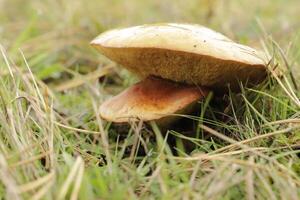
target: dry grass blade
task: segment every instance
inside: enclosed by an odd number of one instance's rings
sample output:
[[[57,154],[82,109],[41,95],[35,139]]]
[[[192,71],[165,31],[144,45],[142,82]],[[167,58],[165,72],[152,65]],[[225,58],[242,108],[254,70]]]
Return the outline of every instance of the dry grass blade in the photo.
[[[141,119],[136,126],[135,122],[134,124],[133,122],[132,127],[134,131],[134,141],[133,146],[131,150],[130,157],[129,159],[133,162],[136,156],[138,147],[140,143],[140,132],[142,128],[143,122]]]
[[[192,174],[190,178],[189,184],[191,188],[193,188],[195,184],[196,177],[200,167],[201,163],[201,161],[198,161],[196,164],[196,165],[193,170]]]
[[[265,171],[269,173],[270,172],[270,168],[269,170],[268,165],[259,164],[243,160],[239,159],[224,157],[218,155],[214,155],[200,154],[202,155],[197,155],[190,157],[171,157],[176,160],[189,161],[199,161],[199,160],[203,161],[207,160],[214,161],[220,161],[233,164],[240,165],[246,167],[248,167],[254,169]],[[284,172],[281,172],[281,168],[279,172],[278,170],[278,176],[279,174],[282,178],[286,178],[291,177],[289,176],[294,174],[288,174]],[[300,186],[300,182],[299,177],[293,177],[293,183],[298,185],[299,188]]]
[[[110,73],[111,72],[113,67],[111,66],[106,66],[88,74],[88,75],[83,76],[79,76],[69,81],[62,83],[62,84],[55,87],[54,90],[58,92],[68,90],[79,86],[89,81],[92,81],[104,76]]]
[[[212,152],[213,154],[228,150],[234,148],[240,148],[241,146],[261,139],[275,136],[276,135],[287,133],[291,132],[291,131],[300,129],[300,126],[293,126],[295,127],[290,127],[265,134],[256,136],[255,137],[244,140],[237,142],[233,143],[229,145],[216,150],[213,152]],[[225,137],[224,135],[223,137]]]
[[[99,107],[94,99],[92,99],[93,108],[96,115],[97,124],[100,130],[101,140],[102,145],[104,150],[107,162],[109,173],[112,173],[112,163],[111,154],[109,148],[109,144],[108,140],[107,133],[104,128],[102,121],[102,119],[100,117]]]
[[[19,192],[22,193],[34,190],[44,184],[48,182],[51,182],[55,176],[55,172],[53,171],[48,174],[38,179],[25,184],[19,186]]]
[[[19,167],[17,166],[22,166],[33,162],[37,160],[45,157],[46,156],[51,154],[51,151],[49,150],[47,151],[42,153],[31,158],[24,160],[18,162],[10,165],[9,168],[13,169],[14,168]]]
[[[289,119],[279,120],[271,122],[269,122],[263,126],[275,125],[280,124],[300,124],[300,118],[296,118],[294,119]]]
[[[23,154],[28,152],[36,147],[41,145],[41,144],[47,140],[47,138],[43,138],[45,139],[40,139],[42,140],[35,142],[37,143],[32,143],[32,144],[22,149],[21,149],[18,151],[8,155],[5,155],[7,160],[12,159],[16,156],[19,156]]]
[[[269,70],[274,78],[275,78],[278,83],[285,92],[296,105],[300,108],[300,101],[294,92],[290,89],[290,85],[287,80],[286,82],[288,85],[289,90],[286,88],[281,80],[273,69],[269,68]]]
[[[158,177],[161,169],[161,166],[157,166],[156,168],[150,177],[149,177],[148,181],[141,192],[140,193],[141,198],[143,195],[144,197],[144,195],[148,190],[154,180],[157,179],[157,175]]]
[[[224,156],[229,156],[242,154],[247,153],[249,154],[254,151],[266,151],[271,150],[271,149],[263,147],[254,147],[252,148],[248,147],[250,148],[239,150],[231,150],[227,152],[215,154],[211,154],[213,155]]]
[[[77,157],[77,158],[67,178],[60,190],[57,197],[58,200],[64,200],[70,187],[76,176],[78,172],[81,173],[83,173],[78,171],[81,170],[82,170],[83,161],[81,157]]]
[[[100,134],[100,132],[96,131],[85,130],[83,129],[76,128],[62,124],[58,122],[54,122],[55,124],[63,128],[74,131],[82,133],[91,134],[101,135]]]
[[[275,195],[272,191],[272,189],[270,185],[268,184],[268,180],[266,180],[260,171],[261,170],[254,169],[254,171],[258,178],[258,180],[262,182],[262,185],[267,192],[269,194],[267,195],[269,199],[274,200],[276,200],[277,199]]]
[[[1,153],[0,156],[0,179],[5,186],[6,188],[6,197],[7,199],[11,199],[18,200],[22,198],[19,196],[19,192],[16,181],[15,181],[13,177],[10,173],[7,163],[3,155]]]
[[[213,155],[201,154],[200,155],[196,155],[191,157],[172,157],[176,160],[192,161],[207,160],[223,161],[224,162],[236,164],[248,167],[259,169],[268,170],[266,166],[258,164],[243,160],[239,159],[230,158],[217,155]]]
[[[295,89],[298,90],[298,86],[295,78],[292,72],[292,70],[284,52],[277,42],[273,40],[272,41],[276,46],[279,51],[282,58],[287,69],[288,69],[289,75],[291,78],[291,80],[293,84]]]
[[[80,187],[82,180],[84,172],[84,162],[81,162],[81,163],[78,170],[77,175],[77,177],[74,184],[73,190],[71,194],[70,200],[76,200],[78,199],[78,195],[79,193]]]
[[[6,65],[9,71],[10,76],[13,78],[14,78],[13,71],[10,66],[10,64],[6,55],[5,50],[1,44],[0,47],[2,56],[4,59]]]
[[[228,136],[223,135],[216,131],[204,125],[201,125],[201,129],[202,128],[212,134],[232,144],[228,146],[234,145],[233,146],[237,145],[240,148],[249,150],[254,154],[263,158],[274,164],[276,166],[280,168],[280,169],[294,178],[296,183],[300,186],[300,180],[296,173],[289,168],[280,163],[276,160],[271,158],[270,157],[263,154],[262,152],[256,151],[253,150],[246,145],[245,145],[244,141],[248,142],[252,139],[242,141],[240,142],[234,142],[236,141],[232,139],[227,137]],[[293,127],[287,128],[288,131],[286,132],[290,132],[292,130],[299,129],[300,127],[300,126],[295,126]],[[255,137],[257,138],[261,138],[268,134],[264,134],[266,135],[262,135]],[[282,131],[273,132],[273,135],[280,133]],[[211,156],[219,157],[218,154],[214,154]],[[238,162],[246,164],[245,161],[238,161]],[[213,152],[216,153],[216,151]],[[212,154],[207,154],[210,155]]]
[[[47,192],[49,192],[49,190],[52,186],[54,182],[52,179],[51,181],[46,183],[40,190],[31,197],[32,200],[37,200],[42,199]]]
[[[255,196],[254,193],[255,195],[254,186],[254,179],[253,170],[250,168],[249,168],[245,178],[246,178],[246,185],[247,199],[250,200],[255,200]],[[250,157],[249,162],[252,163],[253,163],[253,157]]]
[[[39,99],[42,104],[44,109],[45,109],[46,111],[47,107],[44,97],[41,92],[36,80],[34,75],[33,74],[25,57],[24,53],[20,50],[20,52],[21,54],[26,67],[27,67],[27,71],[28,70],[32,81],[35,89],[35,93],[36,91],[38,98],[39,96]]]
[[[211,184],[207,191],[205,193],[205,198],[203,199],[218,199],[217,197],[219,196],[231,187],[240,184],[244,181],[244,177],[238,176],[235,175],[234,172],[235,169],[231,169],[228,174],[223,175],[226,177],[223,177],[218,181]],[[235,168],[234,166],[230,168]]]

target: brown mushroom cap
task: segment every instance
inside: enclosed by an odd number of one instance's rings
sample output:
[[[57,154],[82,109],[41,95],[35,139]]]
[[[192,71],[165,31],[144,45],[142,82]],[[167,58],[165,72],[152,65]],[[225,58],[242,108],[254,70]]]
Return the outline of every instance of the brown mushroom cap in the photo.
[[[103,33],[91,42],[102,54],[122,65],[134,73],[144,77],[153,75],[172,80],[216,88],[224,88],[228,83],[234,88],[238,88],[238,81],[250,83],[256,83],[264,79],[266,72],[267,57],[261,52],[247,46],[236,43],[223,35],[210,29],[198,25],[167,23],[169,24],[162,24],[146,25],[114,30]]]
[[[149,77],[130,87],[119,94],[101,104],[100,109],[100,116],[108,121],[117,122],[125,122],[141,120],[146,121],[162,119],[167,116],[178,114],[186,114],[193,103],[203,99],[208,93],[206,89],[184,84],[182,84],[155,77]]]

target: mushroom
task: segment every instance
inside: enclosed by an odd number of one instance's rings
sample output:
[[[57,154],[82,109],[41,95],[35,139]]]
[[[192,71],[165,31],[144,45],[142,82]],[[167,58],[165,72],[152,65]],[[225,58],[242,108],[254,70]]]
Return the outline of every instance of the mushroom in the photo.
[[[169,23],[161,24],[145,25],[113,30],[102,33],[90,43],[105,56],[115,61],[140,77],[142,81],[125,90],[120,94],[108,100],[101,105],[100,110],[101,117],[109,121],[116,122],[126,122],[139,119],[145,121],[158,120],[177,113],[186,113],[190,111],[191,106],[196,102],[205,98],[210,90],[217,91],[225,91],[228,84],[234,90],[238,90],[240,82],[251,86],[263,80],[266,75],[266,63],[267,57],[261,52],[247,46],[236,43],[225,36],[208,28],[199,25]]]
[[[169,115],[189,113],[197,101],[201,100],[208,94],[208,90],[194,86],[185,84],[181,84],[157,77],[150,76],[127,89],[116,96],[103,103],[100,108],[100,113],[103,118],[109,121],[118,122],[122,122],[135,121],[141,119],[144,121],[159,120],[160,124],[168,124],[173,121]]]

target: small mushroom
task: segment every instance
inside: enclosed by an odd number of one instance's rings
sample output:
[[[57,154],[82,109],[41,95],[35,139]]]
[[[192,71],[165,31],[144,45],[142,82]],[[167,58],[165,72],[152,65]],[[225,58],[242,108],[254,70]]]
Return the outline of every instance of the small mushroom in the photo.
[[[199,25],[169,23],[163,24],[145,25],[113,30],[102,33],[90,43],[102,53],[102,54],[115,61],[140,77],[142,81],[129,88],[120,94],[108,100],[101,105],[100,109],[100,113],[103,118],[109,121],[118,122],[127,122],[132,119],[140,119],[144,121],[157,120],[176,113],[182,113],[191,104],[196,101],[204,99],[209,90],[207,88],[217,91],[224,91],[228,84],[234,90],[238,90],[239,86],[239,82],[250,85],[256,84],[264,79],[266,75],[266,63],[267,58],[265,54],[247,46],[236,43],[225,36],[208,28]]]
[[[109,121],[118,122],[122,122],[135,121],[140,119],[144,121],[158,120],[162,124],[168,124],[173,121],[170,117],[175,114],[182,114],[189,113],[193,106],[196,102],[203,99],[209,93],[206,89],[195,86],[182,84],[156,77],[150,76],[125,90],[118,95],[104,102],[100,108],[100,113],[103,118]]]

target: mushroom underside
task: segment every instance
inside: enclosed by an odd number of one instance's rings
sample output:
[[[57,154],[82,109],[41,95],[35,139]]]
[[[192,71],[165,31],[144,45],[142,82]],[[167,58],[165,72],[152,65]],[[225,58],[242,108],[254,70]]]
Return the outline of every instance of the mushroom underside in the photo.
[[[156,120],[165,121],[170,121],[171,117],[175,119],[176,114],[186,114],[190,112],[197,101],[203,100],[208,93],[208,90],[202,87],[183,84],[152,76],[150,76],[128,88],[119,94],[105,101],[100,107],[100,116],[108,121],[120,123],[140,120],[147,121]]]
[[[96,48],[106,56],[120,64],[135,74],[139,75],[141,77],[146,77],[150,75],[157,76],[174,81],[187,83],[190,84],[196,84],[207,87],[214,88],[214,90],[223,90],[229,86],[230,86],[233,91],[239,91],[241,82],[248,86],[252,86],[264,80],[266,76],[266,69],[264,65],[260,64],[250,64],[229,60],[224,60],[209,56],[187,52],[155,48],[125,48],[103,47],[100,45],[95,45]]]

